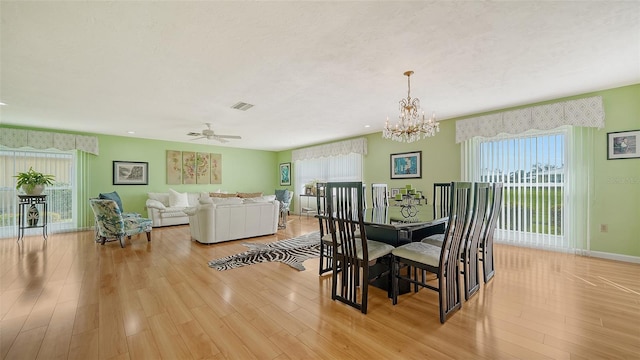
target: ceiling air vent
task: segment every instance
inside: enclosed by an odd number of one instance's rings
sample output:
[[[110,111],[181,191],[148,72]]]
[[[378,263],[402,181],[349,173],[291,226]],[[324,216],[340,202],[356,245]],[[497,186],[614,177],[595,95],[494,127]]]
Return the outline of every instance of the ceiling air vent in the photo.
[[[245,111],[249,109],[254,106],[254,105],[243,102],[239,102],[235,104],[231,107],[231,108],[243,111]]]

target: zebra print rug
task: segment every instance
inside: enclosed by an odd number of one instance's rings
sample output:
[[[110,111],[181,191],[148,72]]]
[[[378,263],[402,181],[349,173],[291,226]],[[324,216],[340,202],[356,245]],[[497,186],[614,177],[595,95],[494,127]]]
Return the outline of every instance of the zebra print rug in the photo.
[[[278,261],[288,265],[300,271],[304,271],[303,261],[312,258],[319,257],[319,251],[320,241],[319,232],[314,232],[294,238],[268,243],[242,243],[250,249],[245,252],[210,261],[208,263],[209,267],[222,271],[258,263],[267,262]]]

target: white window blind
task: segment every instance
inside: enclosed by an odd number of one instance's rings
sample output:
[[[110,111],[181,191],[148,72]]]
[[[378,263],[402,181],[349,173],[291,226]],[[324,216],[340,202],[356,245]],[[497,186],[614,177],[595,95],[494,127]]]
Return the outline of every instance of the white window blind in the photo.
[[[315,181],[325,182],[334,181],[362,181],[363,167],[363,155],[359,153],[349,153],[349,154],[326,157],[312,158],[294,161],[294,189],[296,196],[300,194],[304,193],[305,184]],[[298,205],[295,201],[296,212],[299,212]]]
[[[475,139],[475,147],[470,160],[475,158],[476,166],[472,166],[473,181],[504,182],[503,207],[496,234],[496,241],[548,249],[569,249],[573,246],[566,236],[566,213],[565,200],[567,192],[565,186],[567,175],[567,129],[542,132],[534,130],[518,136],[501,136],[488,139]]]

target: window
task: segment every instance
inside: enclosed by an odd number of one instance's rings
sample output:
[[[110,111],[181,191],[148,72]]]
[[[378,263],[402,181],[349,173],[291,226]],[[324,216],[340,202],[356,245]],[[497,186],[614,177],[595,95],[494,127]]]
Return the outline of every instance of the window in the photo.
[[[565,236],[565,181],[567,169],[566,130],[557,130],[549,132],[531,132],[516,136],[504,136],[476,140],[477,165],[474,178],[478,181],[503,182],[504,186],[502,214],[497,227],[496,237],[498,241],[549,249],[565,249],[571,247]]]
[[[362,181],[363,167],[363,154],[349,153],[351,154],[314,158],[294,161],[294,184],[297,194],[303,194],[305,185],[314,181],[320,181],[324,182],[335,181]]]
[[[76,228],[76,222],[74,218],[74,195],[73,191],[74,175],[74,154],[70,152],[16,151],[12,150],[0,150],[0,209],[0,237],[10,237],[17,236],[17,198],[18,192],[15,187],[16,180],[13,176],[19,172],[28,171],[31,166],[37,171],[55,176],[54,184],[46,187],[44,193],[47,197],[48,209],[48,233]],[[38,233],[27,231],[25,235],[34,235]]]

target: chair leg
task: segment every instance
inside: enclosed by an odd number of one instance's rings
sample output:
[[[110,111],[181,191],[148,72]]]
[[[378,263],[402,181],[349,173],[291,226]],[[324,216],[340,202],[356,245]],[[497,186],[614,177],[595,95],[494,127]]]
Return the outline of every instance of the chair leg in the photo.
[[[119,239],[119,243],[120,241],[121,248],[125,248],[125,238],[124,236],[120,236]]]
[[[369,264],[360,262],[359,266],[357,268],[359,273],[360,268],[362,268],[362,278],[358,277],[361,281],[362,286],[361,287],[361,311],[363,314],[367,314],[368,296],[368,290],[369,284],[368,280],[369,276]]]
[[[392,298],[392,304],[395,305],[397,304],[397,300],[399,293],[398,275],[399,271],[399,264],[396,260],[392,255],[391,266],[391,270]]]
[[[147,231],[149,232],[146,232],[147,241],[150,242],[151,240],[151,231]]]
[[[104,245],[106,241],[106,237],[101,237],[101,245]]]

